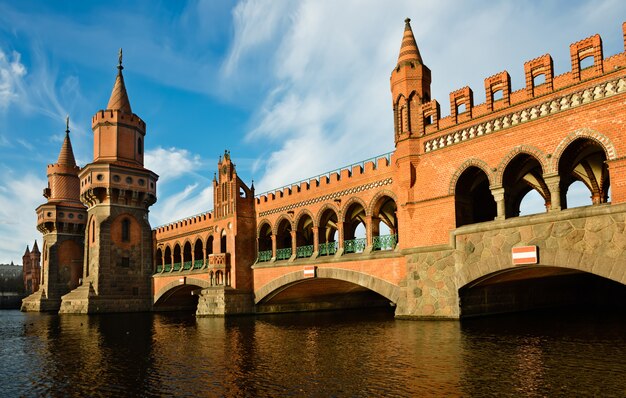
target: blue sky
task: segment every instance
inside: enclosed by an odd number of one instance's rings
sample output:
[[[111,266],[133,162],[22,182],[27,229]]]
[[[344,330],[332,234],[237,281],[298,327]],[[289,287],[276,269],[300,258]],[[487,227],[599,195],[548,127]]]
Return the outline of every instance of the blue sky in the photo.
[[[229,148],[243,181],[255,180],[257,193],[393,150],[393,136],[389,76],[397,58],[406,16],[410,17],[424,62],[433,70],[432,96],[440,102],[443,114],[449,114],[449,92],[467,85],[473,88],[476,104],[484,102],[484,78],[506,69],[511,74],[513,90],[523,87],[523,62],[548,52],[553,56],[556,74],[570,70],[569,44],[596,33],[602,34],[605,57],[623,51],[621,24],[626,18],[626,3],[618,0],[529,2],[497,1],[276,0],[256,1],[145,1],[0,1],[0,263],[19,261],[26,245],[42,238],[35,228],[35,207],[45,201],[41,193],[46,184],[46,164],[55,162],[63,138],[65,116],[70,114],[73,146],[80,166],[92,160],[91,116],[106,105],[115,79],[118,48],[124,48],[125,79],[133,111],[147,122],[146,165],[159,174],[158,201],[152,208],[149,219],[154,226],[212,208],[211,181],[219,155]]]

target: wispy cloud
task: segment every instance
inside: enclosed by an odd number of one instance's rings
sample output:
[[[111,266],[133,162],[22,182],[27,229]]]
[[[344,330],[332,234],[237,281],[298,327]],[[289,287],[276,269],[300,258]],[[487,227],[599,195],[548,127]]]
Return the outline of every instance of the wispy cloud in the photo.
[[[188,150],[174,147],[168,148],[159,147],[146,151],[144,159],[145,166],[159,175],[159,184],[164,184],[174,180],[185,175],[193,175],[200,176],[198,169],[203,165],[203,161],[199,155],[190,153]]]
[[[45,201],[41,194],[43,188],[47,186],[47,181],[32,174],[23,175],[3,166],[0,170],[4,178],[0,179],[0,237],[0,263],[7,263],[11,261],[21,264],[21,256],[27,244],[31,245],[36,238],[41,244],[41,235],[36,229],[36,219],[35,208]]]
[[[151,212],[151,222],[153,227],[167,223],[196,214],[208,211],[213,209],[213,187],[209,186],[202,188],[196,183],[185,187],[182,191],[164,198],[158,203]]]
[[[20,95],[19,88],[22,84],[22,80],[26,73],[26,68],[21,62],[21,57],[19,53],[14,52],[9,56],[0,48],[0,110],[8,108],[9,104],[18,100]]]

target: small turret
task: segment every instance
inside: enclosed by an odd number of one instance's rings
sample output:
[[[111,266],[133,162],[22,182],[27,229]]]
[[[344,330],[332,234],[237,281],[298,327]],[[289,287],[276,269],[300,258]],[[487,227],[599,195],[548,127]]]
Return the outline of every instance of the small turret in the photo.
[[[395,142],[404,139],[422,134],[425,126],[419,106],[430,101],[431,70],[424,65],[410,23],[409,17],[405,21],[405,27],[401,46],[396,66],[393,71],[390,78],[394,115]]]

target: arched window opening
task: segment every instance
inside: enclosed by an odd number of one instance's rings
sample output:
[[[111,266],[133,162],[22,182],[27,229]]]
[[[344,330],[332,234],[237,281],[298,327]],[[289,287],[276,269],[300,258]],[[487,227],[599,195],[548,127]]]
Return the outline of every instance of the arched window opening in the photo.
[[[214,238],[214,236],[213,235],[209,235],[207,239],[206,248],[206,252],[207,256],[211,254],[213,254]]]
[[[168,245],[165,250],[164,259],[164,272],[168,272],[172,270],[172,263],[173,261],[171,248]]]
[[[223,232],[223,233],[220,240],[220,253],[227,253],[227,237],[225,232]]]
[[[607,157],[602,146],[592,139],[580,138],[571,143],[562,154],[559,160],[560,192],[561,196],[561,209],[592,204],[595,205],[609,202],[610,180],[609,171],[606,161]],[[585,194],[580,184],[573,184],[578,181],[586,187]],[[591,203],[585,198],[590,197]]]
[[[365,211],[364,207],[360,203],[356,202],[349,206],[345,213],[344,234],[344,253],[359,253],[364,251],[366,244],[366,234]]]
[[[95,231],[95,227],[96,223],[95,220],[92,220],[91,225],[90,231],[91,239],[91,243],[95,243],[95,238],[96,236]]]
[[[387,196],[384,196],[378,200],[374,208],[374,213],[372,219],[372,242],[373,250],[390,250],[394,249],[398,241],[398,237],[397,232],[398,228],[397,223],[397,207],[395,201],[391,198]]]
[[[261,262],[270,261],[273,255],[272,250],[272,240],[271,236],[272,234],[271,227],[268,223],[264,223],[261,227],[259,232],[258,243],[258,261]]]
[[[522,153],[515,156],[506,167],[503,176],[503,183],[505,198],[505,218],[521,216],[521,203],[530,191],[536,191],[543,200],[540,206],[532,208],[527,208],[524,210],[530,214],[539,213],[547,211],[551,206],[551,194],[543,178],[543,171],[541,165],[538,160],[529,154]],[[527,201],[526,205],[530,204]]]
[[[182,264],[184,270],[188,270],[191,269],[192,265],[192,253],[191,244],[188,240],[184,245],[183,249]]]
[[[314,249],[313,245],[314,241],[313,230],[313,219],[307,214],[303,214],[300,218],[297,225],[296,232],[296,254],[298,258],[305,258],[310,257],[313,253]]]
[[[455,202],[456,224],[457,227],[470,224],[494,220],[497,214],[496,204],[490,190],[488,177],[484,171],[477,167],[471,166],[464,171],[459,178],[456,184],[455,193]]]
[[[545,207],[545,199],[535,190],[530,190],[521,200],[519,208],[519,216],[524,216],[528,215],[537,214],[543,212]]]
[[[194,251],[193,268],[196,269],[202,268],[204,264],[204,258],[203,243],[202,241],[199,237],[195,242],[194,247]]]
[[[292,255],[292,240],[291,233],[292,229],[291,224],[288,219],[284,219],[279,223],[276,239],[276,260],[284,260],[289,259]]]
[[[494,92],[493,91],[492,97],[493,101],[497,101],[503,99],[503,90],[501,89]]]
[[[466,108],[466,104],[464,103],[460,103],[462,104],[458,104],[457,107],[456,113],[459,114],[460,114],[464,113],[467,109]]]
[[[140,136],[137,140],[137,149],[139,155],[143,154],[143,143],[141,138]]]
[[[537,87],[541,85],[546,83],[546,76],[543,72],[542,74],[539,74],[533,77],[533,87]]]
[[[173,271],[179,271],[181,268],[182,259],[181,252],[181,248],[179,244],[175,244],[177,245],[174,247],[173,258]]]
[[[594,60],[594,56],[590,55],[590,56],[584,58],[580,60],[579,64],[580,70],[582,70],[588,68],[593,67],[595,63]]]
[[[122,241],[125,242],[130,242],[130,219],[126,218],[125,217],[122,221]]]
[[[337,214],[331,209],[326,209],[320,218],[319,232],[319,246],[318,248],[319,256],[333,255],[336,253],[338,246],[338,239]]]

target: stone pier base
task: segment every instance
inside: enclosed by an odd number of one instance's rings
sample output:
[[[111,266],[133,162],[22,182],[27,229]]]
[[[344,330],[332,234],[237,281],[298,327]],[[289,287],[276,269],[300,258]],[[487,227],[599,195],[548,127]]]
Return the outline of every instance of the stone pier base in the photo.
[[[147,312],[152,310],[152,299],[150,296],[146,297],[136,296],[110,296],[104,297],[97,295],[93,288],[89,285],[83,285],[67,294],[62,297],[61,305],[59,311],[60,314],[85,314],[131,312]]]
[[[41,289],[36,292],[30,295],[22,300],[21,311],[26,312],[57,312],[61,305],[61,298],[49,298],[44,291]]]
[[[239,291],[229,287],[211,287],[200,290],[199,297],[196,313],[197,316],[221,316],[232,315],[255,314],[254,302],[252,293]]]

